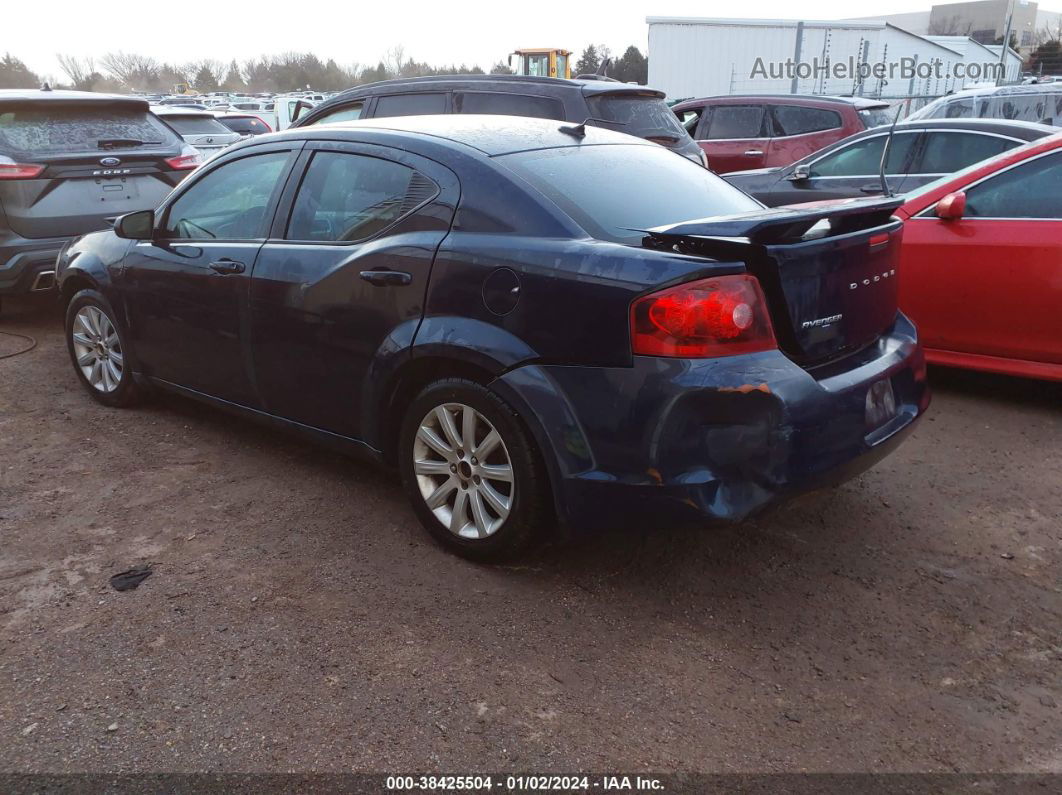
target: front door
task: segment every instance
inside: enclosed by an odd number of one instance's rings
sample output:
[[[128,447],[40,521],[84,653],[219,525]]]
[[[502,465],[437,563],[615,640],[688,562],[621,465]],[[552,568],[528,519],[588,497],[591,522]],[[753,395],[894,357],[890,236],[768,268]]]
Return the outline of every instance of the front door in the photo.
[[[334,142],[309,142],[300,162],[301,180],[294,179],[286,192],[271,236],[256,260],[251,285],[251,342],[255,377],[267,411],[278,416],[348,437],[363,438],[362,390],[381,351],[410,344],[423,312],[426,290],[435,252],[449,230],[458,193],[457,177],[437,163],[386,147]]]
[[[905,223],[900,283],[902,309],[915,320],[924,344],[930,348],[1051,363],[1062,361],[1062,153],[1054,151],[998,173],[966,189],[966,209],[961,220],[943,221],[931,210]]]
[[[697,132],[697,143],[707,155],[710,169],[719,174],[735,171],[761,168],[766,165],[771,142],[765,105],[746,104],[742,105],[716,105],[705,108]]]
[[[127,300],[130,333],[138,361],[146,374],[177,385],[246,406],[258,406],[244,357],[246,299],[250,273],[266,235],[279,194],[294,158],[293,146],[269,146],[265,152],[254,147],[245,156],[223,161],[196,176],[159,213],[155,240],[134,243],[125,259],[120,283]]]

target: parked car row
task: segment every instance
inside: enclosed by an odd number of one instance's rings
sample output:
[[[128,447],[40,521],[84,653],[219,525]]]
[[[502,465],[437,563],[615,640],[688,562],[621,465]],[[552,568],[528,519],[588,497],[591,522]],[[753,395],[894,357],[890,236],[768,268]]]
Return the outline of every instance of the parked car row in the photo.
[[[248,136],[223,125],[225,115],[119,97],[43,91],[0,93],[0,271],[11,285],[47,287],[54,271],[66,309],[67,341],[77,378],[93,397],[109,406],[128,405],[149,389],[172,390],[305,433],[397,467],[419,519],[443,545],[477,560],[517,555],[554,520],[577,526],[646,516],[734,522],[802,490],[845,479],[883,457],[908,433],[928,405],[923,346],[904,309],[922,325],[932,361],[1062,380],[1057,313],[1062,287],[1062,137],[1035,123],[969,120],[909,122],[835,141],[777,181],[817,202],[773,208],[734,186],[749,174],[719,176],[702,167],[706,156],[658,91],[611,81],[483,76],[400,80],[355,88],[308,109],[293,97],[291,130]],[[902,197],[873,197],[875,171],[891,134],[886,177]],[[766,98],[761,119],[789,121],[794,105]],[[844,119],[880,109],[830,99],[823,104]],[[697,124],[712,120],[725,104],[704,102]]]

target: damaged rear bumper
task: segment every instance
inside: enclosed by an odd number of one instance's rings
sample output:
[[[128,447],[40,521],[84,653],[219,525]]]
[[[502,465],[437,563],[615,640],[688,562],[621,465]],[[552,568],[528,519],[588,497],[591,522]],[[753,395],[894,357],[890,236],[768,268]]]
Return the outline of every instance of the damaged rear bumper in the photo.
[[[894,326],[871,347],[813,371],[804,370],[777,351],[723,358],[699,360],[635,357],[632,368],[597,368],[531,365],[513,370],[500,379],[538,419],[537,434],[550,466],[558,513],[573,526],[606,526],[648,519],[736,522],[794,494],[844,481],[873,465],[897,446],[929,405],[924,359],[913,325],[900,314]],[[868,391],[886,380],[895,398],[895,410],[887,419],[869,418]]]

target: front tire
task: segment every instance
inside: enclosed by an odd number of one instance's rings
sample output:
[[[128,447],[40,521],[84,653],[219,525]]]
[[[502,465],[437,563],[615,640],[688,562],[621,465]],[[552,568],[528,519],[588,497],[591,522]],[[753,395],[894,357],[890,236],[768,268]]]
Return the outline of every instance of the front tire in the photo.
[[[67,307],[65,324],[67,347],[78,379],[89,394],[101,404],[112,407],[124,407],[132,405],[140,399],[141,393],[134,380],[128,345],[111,306],[105,297],[97,291],[86,289],[75,294]]]
[[[548,481],[535,444],[513,409],[488,388],[467,379],[451,378],[434,382],[422,390],[406,412],[400,436],[399,464],[404,487],[422,524],[441,545],[469,559],[486,562],[508,560],[519,556],[544,534],[550,522]]]

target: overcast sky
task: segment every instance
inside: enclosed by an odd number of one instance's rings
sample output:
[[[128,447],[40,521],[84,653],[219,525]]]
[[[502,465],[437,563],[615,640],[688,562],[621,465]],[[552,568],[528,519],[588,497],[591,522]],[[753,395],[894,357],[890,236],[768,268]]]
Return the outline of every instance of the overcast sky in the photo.
[[[312,51],[323,60],[333,58],[342,65],[377,63],[392,46],[403,45],[407,56],[434,64],[464,63],[488,67],[520,47],[563,47],[579,52],[588,43],[604,43],[616,52],[633,43],[645,52],[647,44],[646,16],[723,16],[791,19],[798,7],[807,19],[828,19],[929,9],[933,0],[875,0],[874,5],[857,5],[847,0],[805,0],[801,3],[779,0],[754,0],[739,4],[685,0],[617,0],[546,3],[505,0],[460,0],[425,2],[421,0],[364,3],[317,0],[217,0],[213,2],[91,3],[80,0],[52,0],[40,3],[10,0],[4,9],[0,49],[22,59],[39,75],[63,78],[55,58],[56,53],[95,57],[109,51],[137,52],[178,64],[210,57],[226,61],[291,51]]]

